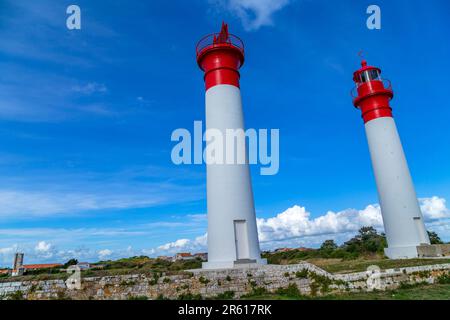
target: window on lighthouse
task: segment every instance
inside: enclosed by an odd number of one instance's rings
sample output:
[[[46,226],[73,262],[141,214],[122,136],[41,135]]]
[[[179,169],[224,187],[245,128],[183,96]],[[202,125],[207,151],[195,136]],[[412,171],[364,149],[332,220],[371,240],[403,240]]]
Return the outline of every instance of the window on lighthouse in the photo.
[[[361,84],[370,81],[377,80],[381,80],[379,71],[375,69],[371,69],[373,70],[367,70],[363,72],[360,74],[360,78]]]

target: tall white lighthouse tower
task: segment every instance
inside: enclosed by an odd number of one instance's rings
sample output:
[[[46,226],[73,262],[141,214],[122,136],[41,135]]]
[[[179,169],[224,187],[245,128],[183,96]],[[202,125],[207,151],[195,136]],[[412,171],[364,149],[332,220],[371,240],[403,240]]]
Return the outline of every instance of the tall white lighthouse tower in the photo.
[[[380,204],[388,246],[385,250],[386,257],[396,259],[418,257],[417,246],[430,244],[412,180],[389,102],[393,97],[393,92],[390,83],[382,80],[380,76],[381,72],[380,68],[369,66],[363,59],[361,68],[354,73],[354,81],[357,87],[357,95],[353,101],[355,106],[361,110],[368,142],[375,177],[377,186]]]
[[[244,150],[234,150],[238,152],[245,152],[245,163],[217,163],[207,164],[207,198],[208,220],[208,261],[203,264],[203,269],[212,269],[231,268],[246,264],[266,264],[266,260],[261,258],[257,229],[253,195],[247,153],[247,148],[244,144]],[[227,129],[235,130],[240,129],[245,130],[239,81],[240,77],[239,70],[244,62],[244,46],[242,41],[237,37],[228,33],[228,26],[223,23],[221,33],[205,36],[197,45],[197,61],[199,66],[205,73],[204,78],[206,86],[206,130],[218,130],[225,138]],[[224,142],[223,158],[227,159],[227,151]]]

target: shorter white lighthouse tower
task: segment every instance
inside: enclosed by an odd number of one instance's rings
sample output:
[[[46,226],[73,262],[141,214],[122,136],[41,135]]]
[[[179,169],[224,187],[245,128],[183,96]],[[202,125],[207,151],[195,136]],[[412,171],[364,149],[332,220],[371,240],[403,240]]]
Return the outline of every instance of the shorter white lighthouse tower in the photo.
[[[379,68],[368,66],[366,61],[362,61],[362,68],[356,71],[353,78],[357,87],[357,95],[353,101],[355,106],[361,110],[368,142],[375,177],[377,186],[380,204],[388,246],[385,250],[385,255],[392,259],[413,258],[418,257],[417,247],[421,245],[429,245],[430,241],[424,224],[423,218],[402,146],[392,114],[392,110],[389,103],[393,97],[393,93],[390,83],[382,80],[380,76],[381,72]]]
[[[266,260],[261,258],[253,196],[246,146],[242,150],[235,151],[245,153],[245,163],[207,163],[207,198],[208,220],[208,261],[203,264],[203,269],[212,269],[231,268],[249,264],[266,264]],[[244,62],[244,47],[242,41],[234,35],[229,34],[227,25],[223,23],[221,33],[205,36],[197,45],[197,61],[199,66],[205,73],[204,77],[206,88],[206,129],[218,131],[225,137],[227,130],[245,130],[239,81],[240,77],[239,70]],[[227,159],[227,151],[224,143],[223,159]]]

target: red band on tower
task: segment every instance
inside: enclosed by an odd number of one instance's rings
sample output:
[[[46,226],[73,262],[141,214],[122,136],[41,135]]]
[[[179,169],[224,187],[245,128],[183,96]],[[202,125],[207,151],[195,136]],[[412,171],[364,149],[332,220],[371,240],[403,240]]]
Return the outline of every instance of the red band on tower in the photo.
[[[355,72],[353,79],[357,86],[357,96],[355,97],[353,102],[355,106],[361,110],[363,119],[365,123],[381,117],[392,117],[392,109],[390,106],[390,101],[393,97],[393,92],[389,81],[380,78],[381,70],[377,67],[367,66],[367,62],[364,59],[361,63],[363,67]],[[387,83],[387,87],[385,86],[385,82]]]
[[[244,46],[241,40],[237,37],[228,33],[228,26],[223,22],[221,32],[218,34],[212,34],[205,37],[197,44],[197,62],[199,66],[205,73],[204,79],[205,81],[206,90],[216,85],[225,84],[231,85],[239,87],[239,83],[240,75],[239,70],[242,66],[244,62]]]

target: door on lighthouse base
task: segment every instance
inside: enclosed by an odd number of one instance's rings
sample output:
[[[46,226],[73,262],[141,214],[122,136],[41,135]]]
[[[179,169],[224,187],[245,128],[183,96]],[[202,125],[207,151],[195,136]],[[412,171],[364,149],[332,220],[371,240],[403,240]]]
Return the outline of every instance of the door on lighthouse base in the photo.
[[[249,258],[248,236],[247,229],[247,224],[246,220],[234,220],[235,242],[236,251],[236,255],[237,261],[248,260]]]

